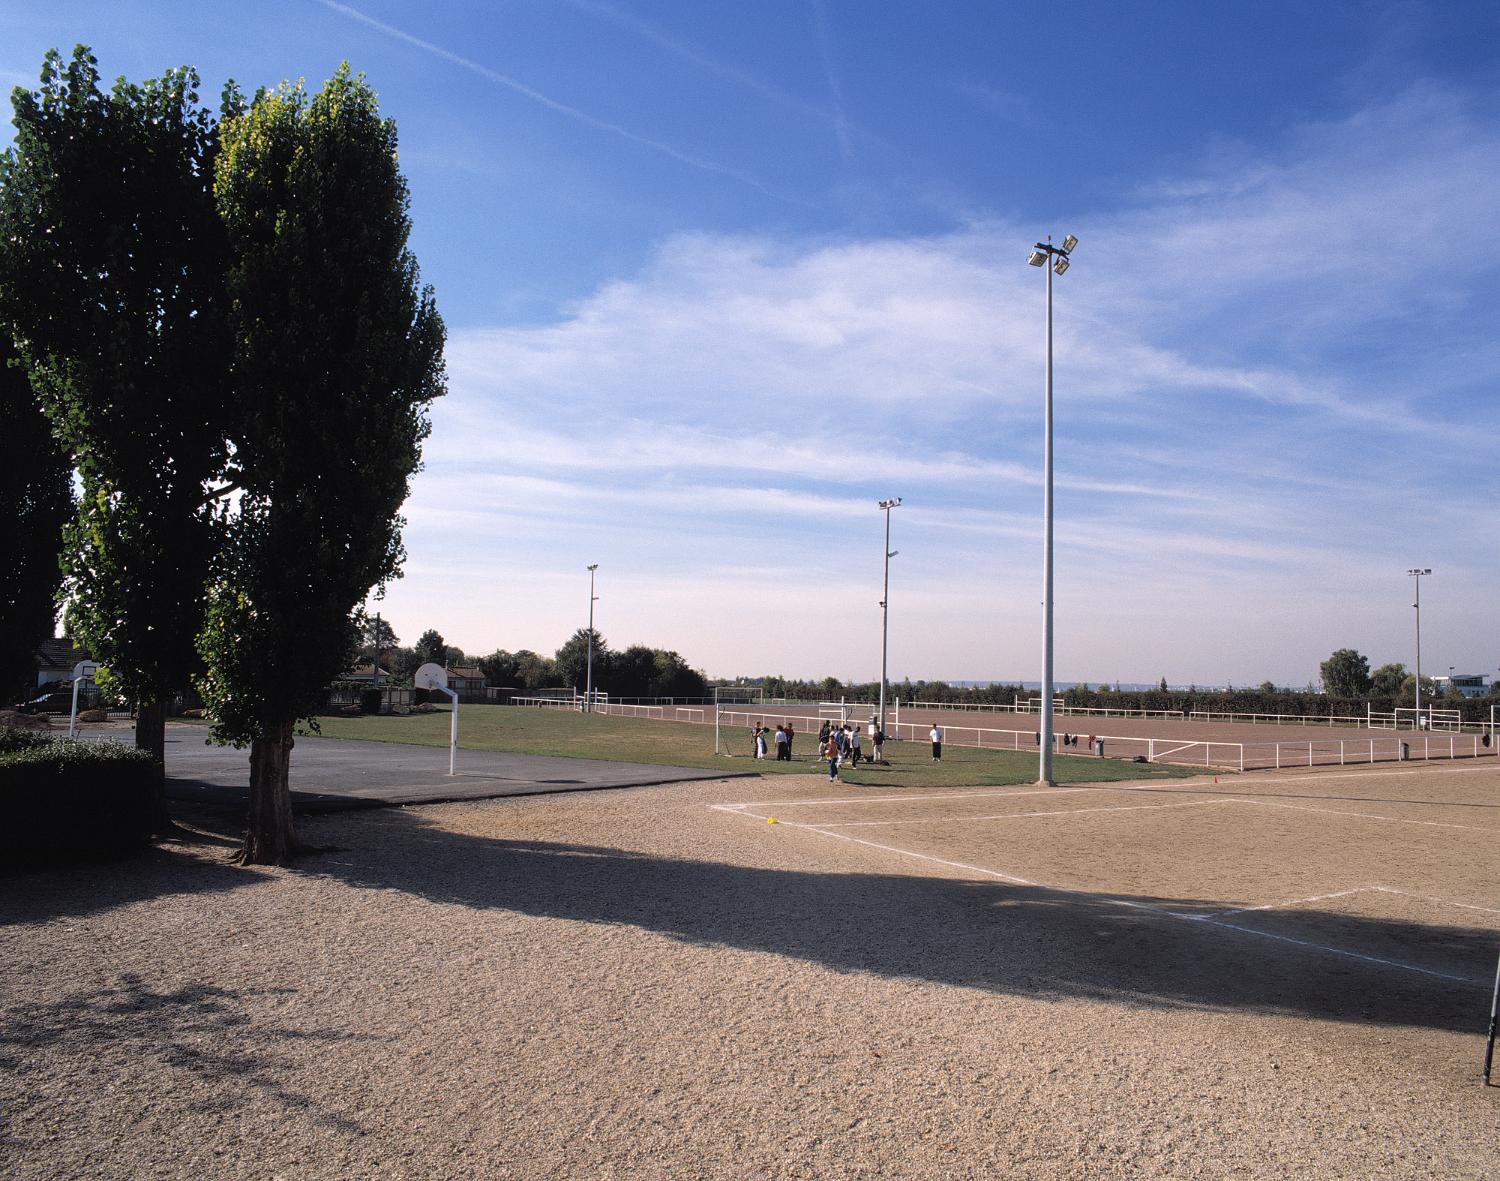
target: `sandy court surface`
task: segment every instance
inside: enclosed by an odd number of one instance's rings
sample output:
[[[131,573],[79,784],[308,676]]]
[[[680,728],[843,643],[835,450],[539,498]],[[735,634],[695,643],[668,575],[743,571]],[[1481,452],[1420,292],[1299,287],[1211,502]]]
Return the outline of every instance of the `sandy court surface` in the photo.
[[[1025,1178],[1490,1178],[1500,1173],[1500,1088],[1482,1089],[1478,1075],[1500,924],[1493,874],[1500,837],[1500,772],[1471,763],[1045,791],[1030,788],[895,792],[842,787],[812,775],[389,810],[305,820],[305,838],[338,847],[285,870],[234,870],[215,845],[172,846],[124,863],[7,877],[0,889],[0,1067],[6,1075],[0,1174],[8,1177]]]

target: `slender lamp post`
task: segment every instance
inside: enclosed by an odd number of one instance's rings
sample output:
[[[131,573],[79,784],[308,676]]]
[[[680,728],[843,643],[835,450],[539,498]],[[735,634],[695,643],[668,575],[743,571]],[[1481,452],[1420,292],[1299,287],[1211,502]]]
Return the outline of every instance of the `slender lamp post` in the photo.
[[[1417,726],[1421,729],[1421,689],[1420,685],[1421,671],[1420,618],[1420,577],[1432,575],[1431,568],[1413,568],[1408,570],[1408,575],[1415,578],[1416,592],[1414,606],[1416,613],[1416,654],[1415,699]]]
[[[598,563],[587,566],[590,576],[590,591],[588,637],[588,650],[584,712],[592,712],[592,667],[594,643],[594,604],[597,600],[595,593],[595,573],[598,567]]]
[[[1047,243],[1037,243],[1028,260],[1030,265],[1043,268],[1046,274],[1046,349],[1044,427],[1044,567],[1043,578],[1044,650],[1040,742],[1039,784],[1052,786],[1053,708],[1053,431],[1052,415],[1053,393],[1053,274],[1062,275],[1069,268],[1071,252],[1079,241],[1070,233],[1060,247],[1052,245],[1049,235]]]
[[[887,676],[889,576],[889,559],[897,555],[897,551],[890,550],[890,511],[902,503],[900,496],[878,502],[878,506],[885,514],[884,572],[883,597],[880,603],[882,611],[882,660],[878,720],[879,730],[884,733],[886,725]]]

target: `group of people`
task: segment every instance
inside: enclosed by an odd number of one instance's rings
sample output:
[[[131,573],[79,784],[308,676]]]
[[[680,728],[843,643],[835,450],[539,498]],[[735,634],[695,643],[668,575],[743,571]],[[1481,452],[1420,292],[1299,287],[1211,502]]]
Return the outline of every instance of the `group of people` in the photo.
[[[855,767],[866,757],[860,728],[850,723],[837,724],[826,720],[821,725],[818,737],[819,759],[827,761],[830,781],[838,779],[838,770],[847,761]],[[751,730],[753,757],[760,759],[769,757],[769,746],[774,743],[776,761],[792,761],[795,730],[791,722],[771,728],[758,722]],[[883,749],[885,735],[877,719],[872,716],[868,728],[868,736],[872,750],[869,758],[876,762],[884,762]]]
[[[774,733],[775,757],[777,761],[792,761],[792,744],[796,733],[792,724],[789,722],[784,725],[777,724]],[[754,758],[761,759],[768,757],[767,736],[771,730],[758,722],[752,730],[753,752]]]
[[[819,759],[827,759],[830,781],[836,780],[839,767],[847,760],[856,768],[864,756],[860,728],[847,722],[839,725],[824,719],[818,735]],[[774,738],[767,740],[772,730],[759,722],[752,728],[753,754],[758,760],[768,757],[768,741],[774,741],[776,761],[792,761],[792,747],[795,731],[790,721],[774,727]],[[868,736],[873,749],[871,758],[876,763],[884,762],[883,753],[884,734],[876,717],[872,716],[868,725]],[[942,757],[943,729],[935,723],[929,733],[932,760],[937,763]],[[1079,739],[1078,735],[1064,734],[1059,737],[1062,747],[1077,746]],[[1096,748],[1096,737],[1091,734],[1086,741],[1091,754]],[[1040,733],[1035,740],[1040,744]]]

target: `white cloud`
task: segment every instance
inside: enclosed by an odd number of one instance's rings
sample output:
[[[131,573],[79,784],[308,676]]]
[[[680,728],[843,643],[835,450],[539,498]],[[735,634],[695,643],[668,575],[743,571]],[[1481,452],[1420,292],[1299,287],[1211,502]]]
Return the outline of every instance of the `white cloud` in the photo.
[[[1042,275],[1024,265],[1029,232],[997,220],[926,238],[804,241],[772,237],[683,235],[664,241],[643,273],[609,282],[549,326],[456,332],[448,352],[453,393],[439,407],[411,515],[414,585],[431,571],[480,568],[511,590],[498,617],[484,602],[483,579],[458,578],[477,644],[557,643],[576,623],[576,565],[600,560],[621,601],[619,642],[658,641],[715,670],[870,675],[882,495],[906,497],[897,515],[903,654],[912,675],[1034,676],[1039,504]],[[1481,230],[1500,214],[1500,135],[1451,94],[1416,91],[1338,123],[1307,125],[1275,153],[1244,156],[1159,187],[1128,212],[1078,218],[1076,266],[1057,283],[1059,608],[1073,630],[1060,644],[1060,676],[1301,681],[1332,648],[1349,644],[1400,657],[1406,620],[1385,580],[1417,559],[1452,570],[1451,635],[1494,631],[1482,608],[1496,579],[1494,531],[1479,508],[1496,494],[1493,396],[1476,401],[1474,374],[1434,356],[1487,357],[1454,307],[1492,305],[1500,246]],[[854,629],[849,643],[827,640],[830,619]],[[1462,252],[1435,245],[1467,225]]]

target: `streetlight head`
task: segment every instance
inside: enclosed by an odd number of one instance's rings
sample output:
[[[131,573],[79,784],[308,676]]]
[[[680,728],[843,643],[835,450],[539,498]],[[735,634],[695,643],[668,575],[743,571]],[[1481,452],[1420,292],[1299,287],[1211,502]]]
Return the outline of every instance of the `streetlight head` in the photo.
[[[1061,275],[1066,272],[1070,265],[1066,255],[1059,254],[1055,260],[1053,268],[1056,274]]]
[[[1047,261],[1047,257],[1046,253],[1040,250],[1034,250],[1030,255],[1028,260],[1029,264],[1035,267],[1044,267]]]
[[[1061,247],[1065,251],[1070,252],[1078,245],[1078,240],[1075,235],[1071,235],[1066,236]]]
[[[1429,568],[1413,568],[1408,570],[1408,574],[1411,576],[1419,576],[1430,575],[1433,571]]]
[[[586,566],[589,571],[595,571],[598,567],[598,563]]]
[[[899,551],[890,551],[887,555],[888,558],[898,556]]]
[[[885,500],[878,501],[878,507],[883,510],[887,510],[899,506],[902,502],[902,498],[896,497]]]

